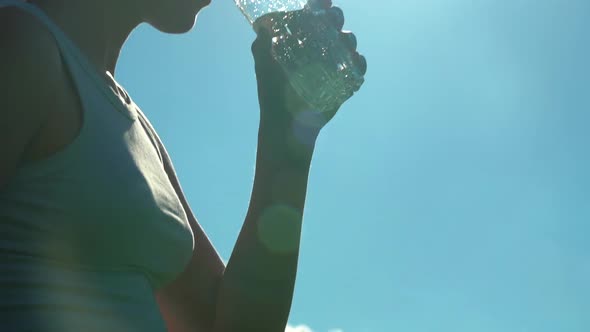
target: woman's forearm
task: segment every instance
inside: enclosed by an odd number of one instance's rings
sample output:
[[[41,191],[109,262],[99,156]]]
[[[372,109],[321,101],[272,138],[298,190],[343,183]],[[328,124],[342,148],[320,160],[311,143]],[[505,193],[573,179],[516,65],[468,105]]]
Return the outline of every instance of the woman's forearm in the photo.
[[[292,130],[276,127],[269,128],[263,123],[260,130],[254,184],[249,209],[243,226],[225,271],[218,294],[216,316],[216,332],[233,332],[246,331],[269,332],[283,332],[289,315],[296,275],[303,213],[309,171],[316,135],[296,126],[289,126]]]

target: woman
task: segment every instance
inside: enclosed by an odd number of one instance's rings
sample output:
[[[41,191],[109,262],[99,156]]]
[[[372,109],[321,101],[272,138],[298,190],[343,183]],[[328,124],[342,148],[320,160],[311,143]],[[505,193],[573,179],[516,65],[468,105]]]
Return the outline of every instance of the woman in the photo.
[[[0,0],[0,155],[0,331],[284,331],[290,308],[296,272],[302,216],[310,162],[316,137],[336,109],[325,118],[305,111],[305,104],[295,95],[269,51],[270,38],[262,32],[253,44],[261,112],[255,181],[248,213],[233,252],[226,268],[195,218],[181,190],[168,155],[149,122],[114,77],[119,52],[132,30],[145,21],[164,33],[183,33],[191,30],[197,14],[210,0]],[[331,20],[341,30],[344,21],[341,11],[326,1],[322,2]],[[355,52],[359,65],[367,69],[363,58]],[[354,36],[343,34],[355,49]]]

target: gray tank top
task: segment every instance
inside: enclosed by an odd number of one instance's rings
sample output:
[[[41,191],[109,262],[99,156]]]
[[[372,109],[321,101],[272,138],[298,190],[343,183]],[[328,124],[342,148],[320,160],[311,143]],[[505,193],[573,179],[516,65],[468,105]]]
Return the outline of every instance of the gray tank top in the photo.
[[[83,106],[83,123],[79,135],[72,143],[48,158],[21,166],[0,192],[0,331],[143,331],[161,332],[167,330],[154,297],[154,291],[171,281],[184,270],[192,255],[195,243],[180,195],[172,184],[164,164],[168,157],[153,130],[138,107],[130,100],[122,101],[84,56],[59,28],[37,7],[19,0],[0,0],[0,7],[15,6],[38,18],[53,34],[61,52],[62,60],[75,85]]]

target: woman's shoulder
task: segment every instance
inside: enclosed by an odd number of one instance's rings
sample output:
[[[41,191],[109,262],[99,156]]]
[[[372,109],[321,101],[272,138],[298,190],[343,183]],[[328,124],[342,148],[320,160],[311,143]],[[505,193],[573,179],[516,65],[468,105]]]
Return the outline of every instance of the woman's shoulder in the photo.
[[[3,73],[10,73],[3,76],[2,80],[10,79],[14,84],[21,80],[26,80],[29,86],[53,83],[52,80],[61,78],[63,72],[60,53],[56,40],[44,24],[32,15],[16,7],[0,8],[0,50],[0,65]],[[18,88],[20,84],[15,84],[13,88]]]
[[[0,187],[23,154],[26,147],[42,125],[52,110],[56,108],[61,99],[63,88],[64,76],[59,49],[54,38],[44,25],[31,15],[19,9],[11,7],[0,8],[0,75],[0,151],[2,155],[2,163],[0,163]]]

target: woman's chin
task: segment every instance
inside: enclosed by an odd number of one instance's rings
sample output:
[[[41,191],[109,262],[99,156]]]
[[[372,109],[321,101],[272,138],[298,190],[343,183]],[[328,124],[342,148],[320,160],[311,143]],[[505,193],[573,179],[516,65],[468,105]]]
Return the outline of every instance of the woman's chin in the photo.
[[[162,32],[172,34],[181,34],[186,33],[192,30],[195,25],[197,19],[197,15],[192,17],[181,20],[174,20],[169,22],[163,23],[150,23],[153,27]]]

